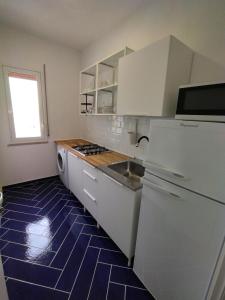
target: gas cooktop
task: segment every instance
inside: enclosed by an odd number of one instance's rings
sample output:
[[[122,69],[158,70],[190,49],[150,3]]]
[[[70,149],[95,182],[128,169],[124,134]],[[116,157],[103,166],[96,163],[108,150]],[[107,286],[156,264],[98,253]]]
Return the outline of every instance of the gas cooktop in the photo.
[[[100,154],[105,152],[109,152],[110,150],[102,146],[100,146],[96,144],[86,144],[82,145],[71,147],[75,150],[81,154],[81,155],[86,156]]]

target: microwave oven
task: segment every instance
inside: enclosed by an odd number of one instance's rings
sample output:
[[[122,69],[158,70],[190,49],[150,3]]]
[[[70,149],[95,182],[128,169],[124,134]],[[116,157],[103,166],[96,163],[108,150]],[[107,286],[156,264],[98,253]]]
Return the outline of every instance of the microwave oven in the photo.
[[[190,85],[180,86],[178,94],[178,98],[176,114],[175,119],[188,120],[210,121],[219,122],[225,122],[225,82],[221,83],[210,83],[204,84]]]

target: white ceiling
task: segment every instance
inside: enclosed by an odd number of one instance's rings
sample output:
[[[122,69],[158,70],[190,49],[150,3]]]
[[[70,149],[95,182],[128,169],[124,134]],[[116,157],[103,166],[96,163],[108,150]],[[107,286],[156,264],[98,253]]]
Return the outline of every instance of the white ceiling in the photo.
[[[0,22],[36,35],[50,39],[81,50],[89,44],[102,36],[124,21],[130,14],[134,13],[137,8],[147,0],[0,0]]]

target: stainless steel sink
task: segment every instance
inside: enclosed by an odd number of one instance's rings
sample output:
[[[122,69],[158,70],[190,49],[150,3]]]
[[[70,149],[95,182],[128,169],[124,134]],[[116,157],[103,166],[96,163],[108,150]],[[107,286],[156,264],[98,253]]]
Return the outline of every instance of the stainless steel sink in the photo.
[[[140,182],[140,178],[144,176],[144,174],[145,168],[141,165],[133,161],[123,161],[123,162],[111,164],[112,165],[108,165],[108,169],[109,168],[122,175],[132,181],[139,182]]]

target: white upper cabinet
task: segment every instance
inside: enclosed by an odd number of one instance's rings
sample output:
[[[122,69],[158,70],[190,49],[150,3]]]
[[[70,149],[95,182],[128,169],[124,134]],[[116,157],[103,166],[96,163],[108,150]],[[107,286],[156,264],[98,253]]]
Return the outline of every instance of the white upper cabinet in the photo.
[[[159,116],[174,116],[176,111],[177,95],[179,85],[186,84],[189,82],[192,62],[193,51],[174,37],[173,36],[169,36],[127,56],[125,56],[119,60],[118,75],[118,81],[117,114],[122,115],[136,115]]]

